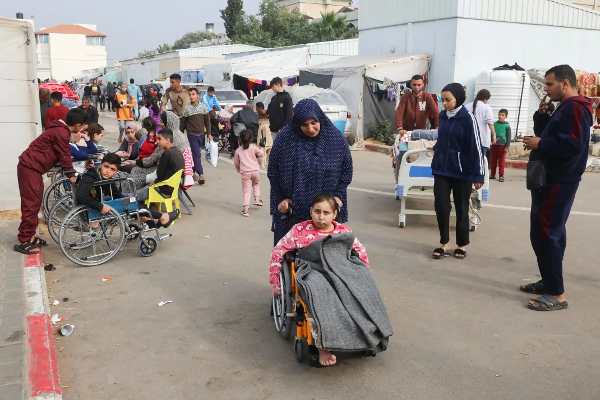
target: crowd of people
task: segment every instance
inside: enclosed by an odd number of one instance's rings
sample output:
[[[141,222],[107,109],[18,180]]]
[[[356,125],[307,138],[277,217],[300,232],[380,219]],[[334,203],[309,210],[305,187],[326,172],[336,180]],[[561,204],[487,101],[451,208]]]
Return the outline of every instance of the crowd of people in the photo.
[[[246,107],[231,117],[234,165],[242,180],[242,215],[248,218],[252,189],[255,206],[262,207],[259,178],[260,164],[266,156],[265,131],[270,140],[267,175],[270,182],[270,211],[274,245],[270,266],[270,281],[275,295],[280,291],[279,275],[284,253],[293,249],[300,249],[325,236],[352,231],[343,224],[349,220],[347,189],[353,178],[353,164],[348,142],[313,99],[301,100],[294,106],[279,77],[270,81],[275,95],[267,108],[249,99]],[[487,168],[486,153],[491,153],[493,178],[499,165],[499,182],[504,181],[504,161],[513,136],[506,119],[508,112],[503,108],[495,121],[487,103],[492,95],[486,89],[478,92],[473,103],[467,104],[465,88],[459,83],[448,84],[441,92],[442,112],[430,94],[423,91],[423,76],[414,76],[410,84],[412,92],[402,95],[395,119],[398,134],[429,127],[438,131],[432,163],[436,215],[441,245],[432,252],[435,259],[453,256],[458,259],[466,259],[469,242],[468,206],[472,190],[482,188]],[[201,152],[207,136],[209,141],[219,134],[216,112],[223,110],[211,86],[203,97],[196,88],[183,89],[180,75],[173,74],[161,102],[152,94],[138,110],[136,89],[123,83],[114,93],[113,107],[117,114],[120,148],[105,156],[100,167],[83,170],[77,200],[103,213],[108,212],[88,184],[111,178],[119,171],[132,178],[139,202],[148,199],[152,184],[166,181],[181,171],[183,186],[205,183]],[[544,99],[534,117],[535,137],[525,137],[524,144],[531,151],[531,161],[542,162],[544,184],[532,189],[531,238],[542,280],[519,288],[540,296],[527,304],[531,309],[547,311],[567,308],[562,277],[562,262],[566,246],[566,224],[586,163],[592,115],[590,99],[577,95],[575,74],[571,66],[561,65],[548,70],[545,79],[549,100]],[[110,81],[106,88],[101,83],[93,85],[79,108],[69,110],[62,106],[60,94],[39,90],[45,130],[19,158],[18,172],[22,203],[22,220],[15,250],[27,254],[37,253],[47,242],[35,235],[43,191],[42,175],[60,163],[64,171],[73,171],[73,162],[95,152],[103,133],[95,107],[103,93],[112,94]],[[456,249],[452,252],[450,242],[451,192],[456,210]],[[150,219],[160,226],[168,226],[177,215],[165,215],[154,210]],[[335,355],[319,348],[321,365],[335,365]],[[357,239],[354,247],[366,268],[370,265],[364,248]],[[172,187],[160,186],[159,193],[167,199],[172,195]],[[551,116],[547,111],[551,101],[561,103]],[[131,121],[141,117],[142,129]],[[71,183],[76,178],[68,172]]]

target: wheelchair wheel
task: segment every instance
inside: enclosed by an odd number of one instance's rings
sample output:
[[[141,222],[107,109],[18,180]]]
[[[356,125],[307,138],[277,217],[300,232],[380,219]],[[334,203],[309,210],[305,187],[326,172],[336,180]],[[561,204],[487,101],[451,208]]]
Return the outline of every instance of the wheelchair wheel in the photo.
[[[156,238],[152,237],[144,237],[140,240],[138,248],[140,254],[145,257],[149,257],[153,255],[156,251],[158,246],[158,242]]]
[[[56,202],[52,208],[49,212],[46,220],[48,228],[49,233],[53,240],[58,244],[59,242],[59,234],[60,228],[67,215],[74,207],[73,200],[71,196],[64,196],[63,198]]]
[[[139,236],[141,229],[136,223],[135,223],[129,222],[126,227],[127,231],[126,242],[131,242],[137,240]]]
[[[282,266],[282,270],[280,273],[280,285],[281,295],[273,295],[273,301],[272,303],[274,319],[276,328],[282,338],[285,339],[289,338],[290,333],[292,329],[293,320],[291,315],[292,313],[291,285],[291,276],[290,265],[285,261]]]
[[[302,339],[295,339],[294,344],[296,359],[298,363],[302,363],[304,360],[304,343]]]
[[[68,178],[63,178],[53,182],[49,187],[45,190],[43,199],[44,213],[47,219],[50,211],[56,202],[66,196],[71,196],[71,184]]]
[[[94,266],[102,264],[110,260],[122,249],[125,242],[126,232],[125,222],[116,210],[110,207],[110,212],[90,221],[88,217],[88,208],[84,206],[78,206],[69,212],[61,225],[59,233],[59,242],[62,252],[70,261],[83,266]]]

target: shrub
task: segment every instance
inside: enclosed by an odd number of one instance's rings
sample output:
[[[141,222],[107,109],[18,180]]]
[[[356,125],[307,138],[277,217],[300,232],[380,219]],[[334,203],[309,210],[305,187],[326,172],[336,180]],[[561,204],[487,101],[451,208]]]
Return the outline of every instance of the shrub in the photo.
[[[370,134],[371,134],[374,140],[384,143],[386,145],[393,145],[395,138],[394,134],[390,131],[391,125],[391,121],[388,119],[376,123],[370,122],[368,126]]]

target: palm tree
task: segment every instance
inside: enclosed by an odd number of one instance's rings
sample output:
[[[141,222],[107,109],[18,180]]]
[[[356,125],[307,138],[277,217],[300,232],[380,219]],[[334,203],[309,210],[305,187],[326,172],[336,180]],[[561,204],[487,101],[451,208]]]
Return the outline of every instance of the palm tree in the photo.
[[[159,45],[156,50],[158,54],[161,54],[166,53],[171,51],[171,47],[169,44],[165,43],[163,45]]]
[[[356,28],[350,27],[346,20],[345,16],[336,14],[335,12],[330,12],[325,14],[321,13],[322,17],[321,21],[313,25],[318,40],[323,41],[328,41],[348,39],[355,36],[357,32]]]

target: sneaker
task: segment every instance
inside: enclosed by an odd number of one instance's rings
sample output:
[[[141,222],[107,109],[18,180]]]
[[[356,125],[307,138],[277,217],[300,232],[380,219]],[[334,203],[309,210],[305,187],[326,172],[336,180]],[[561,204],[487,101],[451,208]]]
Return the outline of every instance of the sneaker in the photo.
[[[495,180],[496,178],[496,176],[494,175],[490,175],[489,179],[491,180]]]

